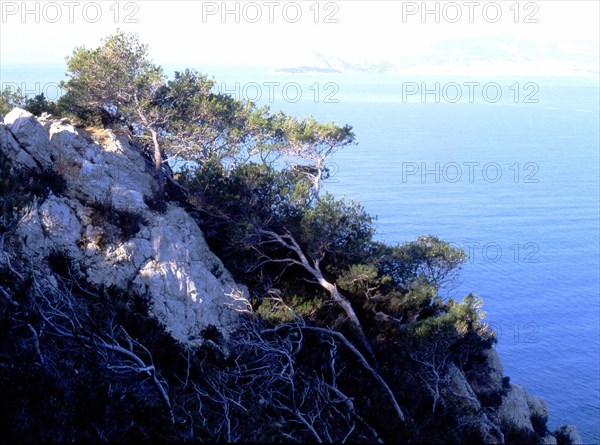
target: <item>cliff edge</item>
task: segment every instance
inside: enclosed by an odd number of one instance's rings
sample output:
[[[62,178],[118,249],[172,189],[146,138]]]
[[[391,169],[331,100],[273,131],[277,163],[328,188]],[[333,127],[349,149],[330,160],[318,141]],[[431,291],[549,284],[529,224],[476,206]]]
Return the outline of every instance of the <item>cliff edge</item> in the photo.
[[[237,283],[218,257],[212,253],[198,224],[179,203],[163,201],[150,161],[126,138],[108,130],[78,127],[45,114],[38,118],[16,107],[0,123],[0,155],[9,162],[8,170],[20,172],[24,191],[45,185],[18,209],[16,222],[0,235],[0,257],[2,316],[17,321],[5,334],[7,338],[22,330],[14,348],[31,352],[22,361],[0,355],[0,365],[7,373],[0,383],[9,389],[14,381],[39,381],[43,390],[52,386],[66,403],[47,416],[52,426],[36,424],[33,420],[42,411],[29,407],[31,399],[18,384],[9,400],[18,399],[7,423],[26,422],[14,432],[50,431],[50,440],[97,439],[116,440],[163,437],[180,440],[245,440],[244,432],[251,432],[250,440],[328,439],[335,441],[351,437],[367,442],[393,438],[397,431],[413,442],[432,437],[475,443],[573,444],[583,442],[573,426],[561,426],[552,433],[547,430],[548,410],[545,402],[504,377],[501,361],[492,345],[455,353],[465,359],[440,364],[409,351],[419,369],[389,353],[396,344],[373,341],[382,366],[373,365],[338,331],[307,327],[304,321],[273,328],[247,322],[252,309],[247,288]],[[173,341],[167,349],[150,334],[146,340],[156,344],[146,347],[107,314],[101,324],[93,315],[101,312],[100,289],[108,295],[119,295],[120,317],[126,319],[135,296],[143,299],[142,309]],[[102,381],[104,374],[84,360],[107,362],[111,378],[129,373],[126,385],[117,379],[90,395],[73,387]],[[77,427],[77,409],[69,406],[68,400],[102,405],[111,415],[89,411],[93,422]],[[152,397],[162,400],[169,421],[163,425],[147,420],[164,416]],[[407,415],[390,421],[389,398]],[[336,380],[336,359],[350,370],[340,383]],[[149,349],[159,356],[169,378],[159,374]],[[432,390],[427,394],[416,392],[414,381]],[[396,329],[399,321],[388,315],[383,322]],[[436,417],[436,405],[444,406],[445,418]],[[226,362],[230,345],[237,359]],[[45,331],[53,335],[45,343],[39,340]],[[453,431],[439,431],[439,425],[452,425]],[[422,378],[427,369],[432,369],[432,379]],[[85,351],[99,346],[91,359]],[[201,349],[220,342],[223,348]],[[143,333],[145,325],[129,323]],[[148,375],[148,380],[136,381],[139,374]],[[77,293],[77,297],[64,296],[66,291]],[[361,405],[366,421],[355,406]]]

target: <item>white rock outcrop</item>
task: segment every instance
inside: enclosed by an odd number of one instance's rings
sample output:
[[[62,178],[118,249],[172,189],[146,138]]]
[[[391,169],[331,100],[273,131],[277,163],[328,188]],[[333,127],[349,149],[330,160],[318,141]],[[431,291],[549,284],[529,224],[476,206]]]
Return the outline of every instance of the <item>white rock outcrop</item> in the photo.
[[[178,205],[169,203],[165,212],[161,213],[151,210],[146,203],[154,196],[157,187],[151,168],[142,155],[130,145],[125,137],[119,137],[109,131],[76,129],[72,124],[45,116],[38,119],[22,109],[13,109],[0,124],[0,148],[18,167],[32,171],[52,170],[63,177],[68,185],[60,197],[51,193],[43,202],[35,201],[22,218],[17,229],[17,236],[24,252],[39,269],[48,268],[46,258],[54,250],[65,252],[80,268],[91,284],[112,286],[148,297],[150,312],[176,340],[190,346],[202,344],[201,331],[209,326],[216,326],[225,336],[235,328],[240,314],[248,308],[247,289],[236,283],[218,258],[209,250],[202,232],[193,219]],[[119,226],[122,215],[139,221],[139,230],[129,236],[122,236]],[[98,204],[106,210],[98,217]]]

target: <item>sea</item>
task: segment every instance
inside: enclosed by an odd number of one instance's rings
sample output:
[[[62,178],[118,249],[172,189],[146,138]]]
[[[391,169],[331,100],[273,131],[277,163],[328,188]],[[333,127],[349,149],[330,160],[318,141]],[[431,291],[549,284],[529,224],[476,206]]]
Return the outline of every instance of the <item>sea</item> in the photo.
[[[190,66],[215,78],[220,91],[298,116],[313,115],[317,120],[352,125],[358,143],[338,151],[328,165],[332,176],[324,188],[335,195],[360,201],[369,213],[377,217],[378,239],[394,244],[410,241],[422,235],[435,235],[469,254],[458,280],[442,290],[444,298],[461,299],[470,292],[481,297],[487,322],[495,329],[499,340],[496,346],[510,382],[524,385],[530,393],[543,397],[548,406],[550,430],[561,424],[575,424],[586,443],[600,443],[600,92],[598,74],[580,73],[571,77],[526,77],[422,76],[393,73],[328,73],[303,68],[285,73],[266,67],[211,67],[192,64],[168,67],[167,73]],[[44,92],[51,100],[59,94],[58,82],[64,78],[65,66],[5,66],[0,67],[0,84],[17,84],[30,95]]]

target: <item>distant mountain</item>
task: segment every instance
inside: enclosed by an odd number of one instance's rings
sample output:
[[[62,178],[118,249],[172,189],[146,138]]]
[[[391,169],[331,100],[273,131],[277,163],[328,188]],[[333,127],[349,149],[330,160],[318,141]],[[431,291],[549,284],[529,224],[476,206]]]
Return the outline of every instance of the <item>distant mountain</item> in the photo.
[[[391,73],[400,74],[463,75],[526,75],[549,76],[580,76],[598,75],[598,46],[588,42],[555,44],[532,41],[522,41],[510,36],[503,36],[496,38],[487,38],[476,41],[461,39],[446,40],[425,45],[419,54],[397,54],[393,57],[386,57],[386,61],[352,61],[328,54],[314,53],[308,58],[294,66],[275,68],[275,73],[288,74]]]
[[[275,72],[283,74],[339,74],[343,72],[334,68],[330,68],[311,66],[296,66],[298,67],[280,68],[275,70]]]
[[[321,74],[325,73],[332,74],[336,74],[356,72],[361,73],[378,73],[393,72],[398,69],[392,64],[388,63],[377,63],[373,64],[367,63],[353,63],[338,57],[315,53],[311,64],[304,64],[300,66],[277,68],[274,72],[285,74]]]

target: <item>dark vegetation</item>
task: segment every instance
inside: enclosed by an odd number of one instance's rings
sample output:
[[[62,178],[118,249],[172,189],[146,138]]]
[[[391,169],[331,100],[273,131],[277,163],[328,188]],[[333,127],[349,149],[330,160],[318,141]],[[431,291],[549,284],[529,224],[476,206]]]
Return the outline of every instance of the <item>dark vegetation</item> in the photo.
[[[470,294],[460,302],[440,297],[440,290],[454,281],[466,254],[431,235],[395,247],[376,241],[373,220],[358,203],[323,193],[321,186],[328,176],[327,160],[339,149],[355,142],[351,127],[290,117],[214,92],[214,82],[191,70],[167,79],[134,36],[118,33],[96,49],[77,48],[68,60],[69,80],[63,84],[66,94],[55,104],[38,97],[24,101],[16,92],[3,91],[0,112],[20,104],[35,113],[50,112],[77,122],[128,132],[138,148],[152,159],[161,189],[147,204],[155,211],[165,211],[170,190],[180,190],[179,200],[194,214],[210,245],[238,281],[249,286],[254,314],[245,316],[240,330],[225,341],[216,328],[205,330],[203,347],[191,350],[175,343],[147,313],[145,297],[120,290],[90,288],[66,252],[53,252],[47,260],[58,281],[50,293],[24,257],[18,264],[0,263],[0,403],[2,436],[9,439],[66,441],[77,440],[327,441],[456,442],[475,435],[461,415],[461,400],[450,392],[448,374],[451,367],[465,368],[496,340],[482,320],[481,301]],[[2,243],[8,243],[20,214],[40,188],[60,192],[60,179],[26,178],[1,157]],[[98,223],[113,223],[121,240],[134,236],[145,223],[142,218],[98,202],[92,206]],[[171,158],[190,162],[173,176],[166,164]],[[499,395],[490,394],[489,406],[499,403]]]
[[[97,242],[102,247],[108,244],[122,242],[126,241],[134,237],[147,222],[145,218],[140,214],[126,210],[120,210],[113,207],[112,201],[108,196],[105,199],[96,201],[90,204],[92,210],[91,219],[91,224],[96,227],[103,228],[103,234]]]

